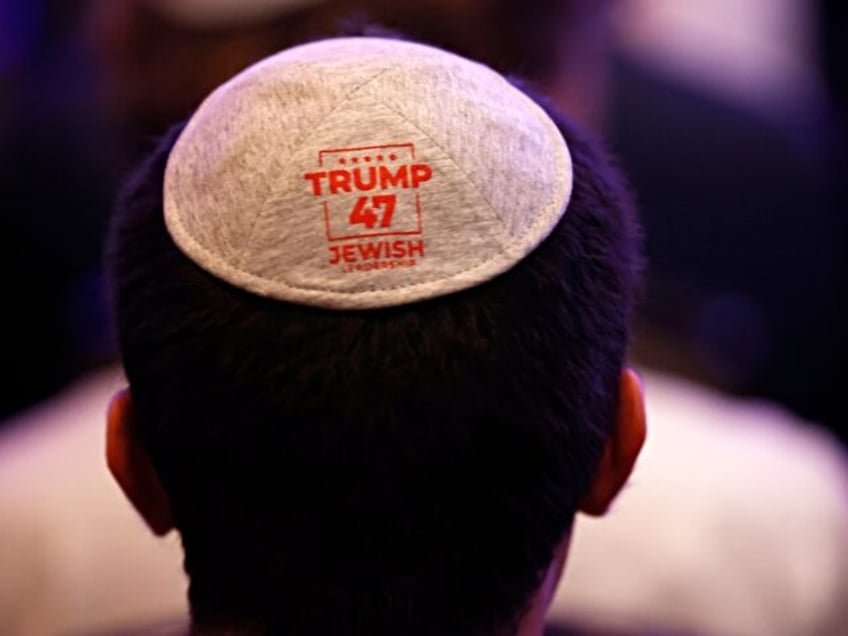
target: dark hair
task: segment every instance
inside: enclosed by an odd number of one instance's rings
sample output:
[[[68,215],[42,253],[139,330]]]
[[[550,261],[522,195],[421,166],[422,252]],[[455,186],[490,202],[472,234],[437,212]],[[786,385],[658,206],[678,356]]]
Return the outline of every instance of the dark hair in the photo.
[[[237,289],[203,271],[175,246],[164,225],[162,193],[165,162],[181,128],[174,129],[131,181],[114,218],[108,259],[119,342],[136,409],[136,427],[167,491],[184,545],[194,624],[200,627],[229,626],[259,634],[494,634],[514,629],[567,531],[594,471],[615,415],[620,375],[628,339],[628,322],[640,273],[639,235],[631,199],[617,170],[594,142],[570,123],[553,114],[569,145],[574,160],[575,190],[567,213],[546,241],[514,269],[479,287],[430,301],[375,311],[335,312],[269,300]]]

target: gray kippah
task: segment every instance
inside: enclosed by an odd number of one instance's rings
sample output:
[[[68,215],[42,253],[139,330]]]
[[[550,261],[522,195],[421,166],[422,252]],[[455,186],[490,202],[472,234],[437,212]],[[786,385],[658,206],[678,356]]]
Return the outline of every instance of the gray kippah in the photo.
[[[167,228],[179,248],[202,268],[235,286],[279,300],[336,309],[362,309],[393,306],[440,296],[482,284],[514,266],[545,240],[565,212],[572,191],[572,165],[568,148],[556,125],[538,105],[489,68],[435,48],[402,41],[372,38],[347,38],[322,41],[290,49],[258,63],[215,91],[194,114],[172,151],[166,170],[164,199]]]

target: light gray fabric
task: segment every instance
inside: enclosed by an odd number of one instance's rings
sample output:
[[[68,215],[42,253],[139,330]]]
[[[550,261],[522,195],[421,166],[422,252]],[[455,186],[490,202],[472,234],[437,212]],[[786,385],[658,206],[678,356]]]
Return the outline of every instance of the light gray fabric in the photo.
[[[482,284],[515,265],[545,239],[566,211],[572,188],[571,156],[558,128],[538,105],[489,68],[434,48],[407,42],[369,38],[346,38],[318,42],[291,49],[255,65],[213,93],[193,116],[171,154],[165,178],[165,212],[168,228],[177,245],[199,265],[232,284],[275,299],[337,309],[388,307],[435,297]]]

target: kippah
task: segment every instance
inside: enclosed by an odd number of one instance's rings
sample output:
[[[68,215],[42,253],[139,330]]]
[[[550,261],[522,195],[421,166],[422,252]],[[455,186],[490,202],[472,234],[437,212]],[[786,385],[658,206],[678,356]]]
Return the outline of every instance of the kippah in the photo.
[[[492,69],[435,48],[410,42],[376,38],[340,38],[292,48],[258,63],[215,91],[189,121],[170,154],[165,175],[164,208],[167,227],[177,246],[203,269],[237,287],[278,300],[340,310],[388,307],[434,298],[483,284],[519,263],[547,237],[566,211],[572,188],[572,159],[559,129],[541,107]]]
[[[196,28],[216,28],[261,21],[283,15],[312,5],[321,4],[325,0],[145,0],[164,16],[177,23]]]

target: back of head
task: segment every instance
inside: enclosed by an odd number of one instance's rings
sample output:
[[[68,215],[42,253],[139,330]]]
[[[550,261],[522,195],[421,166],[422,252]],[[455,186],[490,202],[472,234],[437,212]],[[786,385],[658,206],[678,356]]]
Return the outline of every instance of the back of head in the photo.
[[[374,100],[390,105],[384,129],[349,124],[376,116],[377,101],[322,103],[321,82],[330,83],[336,62],[324,53],[334,46],[371,56],[371,44],[313,44],[262,63],[212,97],[187,127],[177,127],[132,179],[115,217],[108,260],[120,344],[134,402],[137,432],[165,487],[185,549],[193,618],[200,629],[228,627],[249,633],[452,634],[512,633],[567,531],[596,467],[614,417],[639,263],[637,222],[621,177],[592,139],[551,111],[546,114],[489,70],[426,47],[399,42],[373,44],[380,53],[358,65],[386,64],[373,89]],[[444,126],[468,149],[476,136],[502,134],[496,125],[474,128],[478,111],[492,118],[517,103],[548,137],[516,127],[512,157],[447,157],[437,131],[421,129],[422,113],[396,113],[400,91],[409,110],[428,100],[426,85],[404,80],[442,64],[450,70],[437,77],[445,114],[461,103],[466,122],[445,116]],[[382,187],[396,197],[395,223],[403,222],[407,195],[428,252],[395,252],[375,270],[353,266],[377,248],[388,208],[375,204],[342,216],[371,238],[338,238],[334,204],[362,200],[344,190],[368,174],[392,176]],[[479,195],[517,224],[540,213],[520,206],[550,188],[554,195],[552,214],[515,235],[522,248],[492,247],[499,266],[481,274],[444,272],[489,247],[477,237],[491,230],[480,220],[486,205],[455,226]],[[255,120],[250,93],[285,95],[286,87],[262,84],[270,75],[287,83],[295,73],[301,100],[281,97],[269,119],[280,124],[257,135],[240,135],[239,117]],[[273,179],[279,187],[307,189],[300,200],[276,190],[261,198],[270,219],[255,217],[246,236],[226,219],[248,215],[253,199],[243,190],[245,173],[259,190]],[[336,164],[401,160],[409,151],[410,171],[303,173],[300,157]],[[299,129],[292,111],[327,107],[327,120]],[[439,224],[453,231],[450,248],[435,245]],[[464,72],[492,91],[469,95]],[[282,267],[252,257],[278,250]],[[286,235],[289,227],[313,227],[318,243],[307,234]],[[416,288],[422,271],[440,283]],[[551,154],[541,156],[530,147],[536,138]],[[548,169],[566,156],[568,173]],[[340,136],[338,146],[324,145],[323,134]],[[513,173],[495,170],[500,160],[514,167]],[[414,145],[392,134],[407,129]],[[408,237],[387,238],[386,251]],[[293,162],[299,178],[286,177]]]

